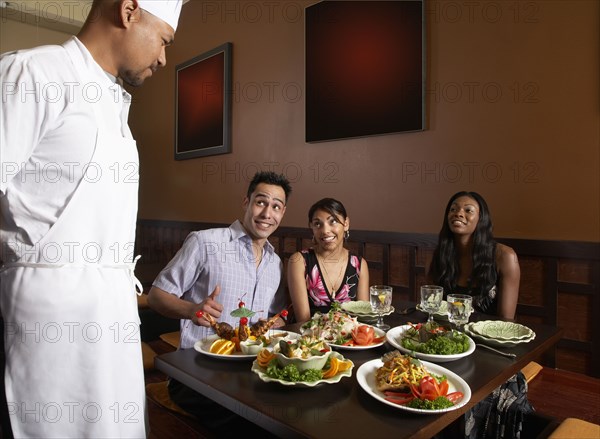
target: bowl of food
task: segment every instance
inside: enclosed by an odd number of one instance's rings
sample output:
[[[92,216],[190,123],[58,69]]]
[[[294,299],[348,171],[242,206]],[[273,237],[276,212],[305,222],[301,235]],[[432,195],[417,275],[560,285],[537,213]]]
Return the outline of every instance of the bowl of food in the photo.
[[[240,348],[243,354],[248,355],[256,355],[262,348],[263,350],[264,345],[263,341],[259,339],[249,339],[240,342]]]
[[[332,351],[328,344],[322,340],[311,337],[302,337],[296,340],[281,340],[273,347],[273,353],[279,364],[283,367],[293,363],[299,371],[304,371],[310,369],[322,370],[325,365]]]

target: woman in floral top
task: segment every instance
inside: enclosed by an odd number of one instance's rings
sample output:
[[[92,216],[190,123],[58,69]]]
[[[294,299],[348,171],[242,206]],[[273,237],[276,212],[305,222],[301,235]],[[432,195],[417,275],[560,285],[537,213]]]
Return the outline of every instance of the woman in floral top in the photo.
[[[353,300],[369,301],[369,289],[368,267],[365,260],[349,252],[344,246],[344,241],[348,238],[350,221],[343,204],[333,198],[324,198],[313,205],[308,212],[309,225],[313,234],[314,247],[295,253],[288,262],[288,284],[296,321],[301,322],[307,321],[316,311],[327,312],[335,301],[341,303]]]

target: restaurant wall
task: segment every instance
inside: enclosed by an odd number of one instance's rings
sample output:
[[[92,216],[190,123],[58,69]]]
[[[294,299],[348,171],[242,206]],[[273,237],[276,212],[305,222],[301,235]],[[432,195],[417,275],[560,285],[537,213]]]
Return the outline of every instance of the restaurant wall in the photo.
[[[309,144],[304,142],[304,7],[315,2],[291,1],[261,2],[209,2],[193,0],[185,6],[174,45],[167,50],[168,65],[136,92],[131,122],[140,147],[141,167],[140,218],[187,220],[226,223],[240,216],[241,198],[253,173],[258,169],[273,169],[284,173],[293,181],[293,191],[283,223],[288,226],[306,226],[306,213],[311,204],[326,195],[343,201],[349,213],[353,229],[434,233],[439,230],[447,199],[458,190],[478,190],[490,204],[497,236],[521,238],[600,241],[599,60],[599,2],[582,1],[480,2],[426,2],[427,38],[427,127],[424,131]],[[175,66],[227,41],[233,44],[233,95],[232,150],[230,154],[180,161],[173,160]]]
[[[0,18],[0,53],[21,49],[29,48],[41,45],[54,44],[62,44],[70,35],[64,32],[49,29],[39,26],[29,24],[16,20]]]
[[[484,195],[491,208],[497,236],[519,238],[600,241],[599,60],[599,2],[583,0],[426,2],[427,40],[426,131],[308,144],[304,140],[304,7],[315,1],[219,2],[192,0],[185,5],[175,43],[167,50],[168,65],[135,91],[130,123],[139,144],[141,165],[140,218],[227,223],[240,216],[242,197],[249,179],[257,169],[273,169],[289,176],[294,188],[283,225],[305,227],[308,207],[322,196],[338,197],[346,206],[354,229],[433,233],[439,230],[446,201],[457,190],[475,190]],[[230,154],[180,161],[173,160],[175,66],[228,41],[233,44],[233,90],[232,150]],[[21,47],[62,41],[67,35],[41,35],[52,31],[21,24],[28,31],[16,34],[9,20],[2,23],[1,51]]]

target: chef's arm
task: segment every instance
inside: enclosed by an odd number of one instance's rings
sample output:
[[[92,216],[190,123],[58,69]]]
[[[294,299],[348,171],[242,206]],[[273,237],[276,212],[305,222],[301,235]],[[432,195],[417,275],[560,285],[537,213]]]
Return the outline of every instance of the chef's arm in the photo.
[[[203,318],[199,319],[196,314],[198,310],[211,314],[214,318],[219,318],[223,308],[221,304],[215,301],[220,292],[220,288],[218,285],[215,289],[205,300],[198,304],[183,299],[174,294],[172,294],[153,285],[148,294],[148,304],[150,308],[167,317],[178,319],[190,319],[195,325],[209,326],[208,321]]]

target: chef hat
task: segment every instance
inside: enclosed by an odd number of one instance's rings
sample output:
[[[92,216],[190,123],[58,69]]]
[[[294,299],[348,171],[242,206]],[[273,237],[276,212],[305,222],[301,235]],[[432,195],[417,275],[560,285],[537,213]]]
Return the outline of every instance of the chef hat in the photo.
[[[138,0],[138,5],[143,9],[161,19],[171,26],[175,32],[177,28],[178,21],[182,6],[182,0]]]

